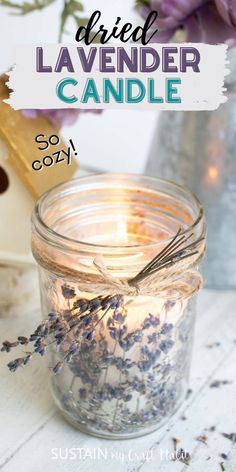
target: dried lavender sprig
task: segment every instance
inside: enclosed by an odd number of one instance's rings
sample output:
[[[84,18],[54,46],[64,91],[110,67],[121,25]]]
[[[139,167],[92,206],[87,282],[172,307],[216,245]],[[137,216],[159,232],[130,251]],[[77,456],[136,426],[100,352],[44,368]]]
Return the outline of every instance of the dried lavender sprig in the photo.
[[[20,366],[24,364],[24,358],[22,357],[23,358],[18,358],[12,361],[7,364],[8,367],[11,372],[15,372],[18,368]]]
[[[100,296],[90,300],[86,300],[86,313],[83,309],[77,313],[70,316],[69,320],[64,318],[64,313],[60,314],[56,314],[50,313],[48,319],[44,320],[36,329],[32,335],[28,338],[21,336],[18,337],[18,341],[11,343],[8,341],[4,341],[3,344],[2,351],[10,352],[11,348],[23,344],[34,343],[34,351],[30,352],[27,352],[25,357],[18,358],[8,363],[8,367],[10,371],[15,372],[20,366],[24,366],[28,364],[32,358],[33,355],[37,353],[43,356],[46,352],[49,345],[54,344],[61,345],[68,335],[70,334],[82,324],[83,325],[85,319],[96,315],[100,311],[105,311],[96,323],[92,331],[86,334],[85,339],[89,340],[92,339],[92,334],[95,328],[102,320],[107,313],[111,309],[115,310],[120,306],[123,301],[123,296],[117,295],[102,297]],[[63,359],[52,368],[53,372],[56,373],[60,371],[65,362],[70,362],[75,354],[77,353],[79,346],[79,341],[74,340],[67,351]],[[46,344],[46,340],[52,335],[54,335],[54,339]],[[84,302],[80,305],[84,307]],[[68,329],[65,328],[67,324]]]
[[[178,231],[176,234],[167,246],[164,247],[162,251],[149,262],[139,273],[140,275],[147,271],[147,270],[153,266],[157,260],[161,260],[165,254],[171,250],[172,250],[176,243],[175,242],[179,235],[180,235],[181,229],[180,227]],[[184,234],[181,238],[182,241],[184,238]],[[178,244],[178,241],[177,242]]]
[[[10,352],[12,348],[18,346],[19,344],[19,342],[18,341],[14,342],[10,342],[7,340],[5,340],[2,344],[1,352]]]
[[[24,344],[33,343],[37,342],[40,338],[48,336],[50,334],[50,329],[56,330],[56,324],[61,322],[64,321],[64,320],[61,315],[56,314],[56,319],[52,319],[50,323],[50,319],[54,314],[49,313],[49,319],[43,321],[28,338],[24,336],[18,336],[17,341],[11,342],[7,340],[5,340],[2,344],[1,352],[10,352],[11,349],[15,347],[19,346],[19,344]],[[45,324],[47,323],[49,324],[49,328],[46,332],[45,328]],[[77,314],[72,316],[72,320],[79,316],[80,313]]]
[[[17,340],[18,340],[21,345],[25,345],[29,343],[29,341],[27,337],[23,336],[18,336]]]
[[[19,341],[14,342],[4,341],[1,351],[10,352],[12,347],[16,347],[21,343],[34,343],[35,349],[33,352],[27,353],[27,356],[25,357],[18,358],[8,363],[8,367],[10,371],[15,372],[20,366],[27,365],[31,359],[33,355],[38,352],[39,354],[44,355],[49,344],[55,343],[56,339],[47,345],[42,345],[42,338],[48,337],[52,334],[50,329],[45,330],[45,324],[50,324],[50,320],[44,320],[43,323],[38,326],[33,334],[28,338],[21,336],[17,337]],[[55,326],[54,319],[50,327]],[[57,321],[60,319],[57,317]]]
[[[168,251],[164,254],[162,250],[162,257],[157,256],[138,274],[135,278],[131,279],[130,283],[136,283],[140,281],[154,273],[167,265],[169,265],[170,262],[175,263],[178,256],[180,261],[181,260],[187,257],[191,257],[199,252],[191,252],[187,255],[185,254],[188,249],[196,248],[199,243],[204,239],[202,237],[197,241],[188,245],[183,247],[183,248],[176,252],[176,249],[185,243],[192,235],[187,238],[181,238],[181,242],[177,241],[170,249],[169,247]],[[173,245],[171,241],[170,246]]]
[[[97,299],[101,300],[101,304],[99,304],[99,307],[95,313],[99,312],[101,310],[105,310],[105,311],[98,321],[95,324],[93,328],[90,332],[85,335],[85,340],[91,341],[96,327],[102,320],[106,316],[110,309],[117,309],[121,301],[123,301],[123,297],[119,295],[109,296],[103,298],[98,296]],[[59,361],[52,369],[53,373],[56,374],[61,370],[65,362],[70,362],[79,349],[79,342],[77,341],[71,344],[67,352],[62,361]],[[96,299],[91,300],[93,308],[97,306],[94,302]],[[78,325],[72,328],[69,332],[71,332],[75,327],[78,328]],[[86,316],[84,315],[81,317],[83,318]],[[89,315],[91,315],[90,311],[89,311]],[[89,306],[88,310],[90,310]],[[93,314],[94,317],[94,311]]]
[[[185,255],[182,253],[178,255],[172,256],[171,256],[169,260],[166,261],[161,264],[156,268],[155,268],[148,273],[148,276],[149,276],[155,273],[156,273],[164,268],[166,268],[173,265],[181,260],[183,260],[195,255],[198,254],[198,251],[196,251],[189,254],[185,254]],[[147,275],[144,277],[142,278],[146,278],[147,276]]]
[[[135,278],[136,278],[140,275],[144,274],[149,275],[149,270],[159,266],[159,264],[169,260],[171,255],[172,256],[184,254],[186,250],[190,250],[192,248],[196,248],[204,238],[200,238],[196,241],[186,246],[186,244],[183,248],[176,252],[176,249],[181,246],[189,240],[193,235],[194,234],[191,234],[187,237],[184,235],[180,237],[181,238],[176,241],[175,241],[178,237],[180,233],[180,229],[176,235],[170,243],[148,264],[144,268]],[[194,254],[190,253],[189,257],[193,255]]]
[[[123,300],[122,296],[118,294],[111,296],[109,295],[104,297],[98,296],[91,300],[77,300],[71,310],[66,310],[61,314],[49,314],[48,319],[44,321],[38,326],[33,334],[28,338],[23,336],[19,336],[17,341],[12,343],[4,340],[1,351],[10,352],[12,347],[16,347],[20,344],[27,344],[34,341],[34,352],[28,353],[26,357],[18,358],[8,364],[10,370],[15,371],[21,365],[25,365],[31,360],[33,353],[39,353],[42,357],[46,352],[46,350],[49,345],[54,343],[59,346],[63,343],[67,336],[76,330],[78,334],[78,327],[84,325],[84,321],[96,316],[100,311],[104,311],[103,315],[98,320],[92,330],[84,336],[88,340],[92,340],[93,334],[96,327],[103,319],[110,309],[116,309]],[[199,253],[196,249],[198,245],[203,239],[202,237],[197,241],[188,245],[177,251],[177,249],[189,240],[192,236],[192,234],[187,237],[181,234],[180,228],[177,233],[169,244],[148,264],[134,278],[129,281],[131,285],[139,282],[145,278],[157,272],[163,268],[172,265],[178,261],[192,256]],[[61,364],[58,363],[54,368],[54,372],[59,370],[63,364],[63,361],[69,362],[77,351],[78,344],[72,345],[66,353]],[[75,292],[73,288],[66,284],[62,288],[62,292],[65,299],[71,299],[75,296]],[[45,342],[51,335],[54,335],[54,340],[47,344]]]
[[[188,241],[193,235],[193,233],[191,233],[188,237],[184,236],[183,236],[175,242],[175,244],[171,247],[172,248],[165,253],[167,254],[163,254],[162,257],[158,257],[158,262],[165,260],[170,256],[173,254],[176,254],[176,250]],[[185,251],[188,248],[194,247],[196,246],[196,242],[194,242],[186,246],[178,251],[179,252]],[[155,266],[155,261],[156,263],[155,259],[152,265],[153,266]]]
[[[92,333],[93,335],[95,329],[97,326],[103,319],[107,314],[110,309],[110,307],[108,307],[105,311],[101,317],[95,324],[92,331],[90,331],[86,337],[86,339],[91,340],[92,336]]]
[[[200,238],[196,241],[187,245],[186,245],[177,251],[176,250],[185,243],[191,238],[193,234],[190,234],[187,238],[185,235],[181,236],[181,229],[179,229],[177,233],[169,244],[149,263],[133,278],[129,280],[129,285],[134,285],[138,283],[144,279],[157,272],[164,268],[166,268],[181,260],[191,257],[198,254],[197,246],[204,240],[204,238]]]
[[[92,315],[94,317],[101,310],[107,309],[106,308],[108,303],[111,302],[111,305],[109,306],[107,311],[111,308],[112,308],[113,301],[121,298],[123,298],[118,295],[113,295],[115,296],[107,296],[103,298],[101,297],[97,297],[102,301],[98,308],[95,311],[91,312],[90,309],[90,302],[88,308],[88,310],[87,308],[88,313],[83,313],[80,317],[80,313],[76,315],[74,315],[72,319],[73,323],[73,325],[68,325],[71,327],[64,334],[63,332],[62,338],[63,338],[72,331],[73,328],[78,328],[79,324],[78,325],[77,319],[79,316],[79,321],[83,322],[84,318],[87,318]],[[100,321],[101,321],[104,316],[105,315],[103,315],[95,326],[95,328]],[[92,299],[91,302],[94,302],[95,299]]]

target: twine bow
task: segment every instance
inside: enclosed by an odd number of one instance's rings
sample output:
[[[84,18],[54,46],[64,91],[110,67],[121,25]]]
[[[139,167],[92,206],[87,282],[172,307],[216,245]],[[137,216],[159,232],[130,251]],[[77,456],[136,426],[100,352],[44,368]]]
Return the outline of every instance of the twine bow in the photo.
[[[33,239],[33,252],[35,257],[39,264],[51,272],[72,280],[77,282],[77,286],[80,291],[98,294],[102,296],[115,295],[133,296],[137,295],[158,296],[172,300],[178,300],[188,298],[197,292],[203,285],[203,280],[201,275],[197,269],[197,264],[203,255],[205,248],[205,238],[199,238],[196,242],[187,243],[193,237],[193,233],[187,236],[179,229],[177,233],[162,251],[156,256],[134,277],[130,279],[120,279],[110,274],[108,269],[104,264],[102,259],[98,257],[94,259],[93,263],[97,270],[97,274],[78,271],[70,267],[63,265],[57,260],[53,260],[45,253],[37,242]]]
[[[196,241],[186,245],[187,241],[194,235],[192,234],[188,236],[181,234],[181,228],[166,247],[132,279],[126,280],[119,279],[111,275],[101,258],[95,258],[94,264],[103,280],[99,285],[99,292],[103,294],[108,293],[117,293],[121,295],[133,296],[138,295],[154,295],[175,300],[189,298],[203,286],[203,278],[196,268],[194,268],[204,253],[205,245],[204,238],[200,238]]]

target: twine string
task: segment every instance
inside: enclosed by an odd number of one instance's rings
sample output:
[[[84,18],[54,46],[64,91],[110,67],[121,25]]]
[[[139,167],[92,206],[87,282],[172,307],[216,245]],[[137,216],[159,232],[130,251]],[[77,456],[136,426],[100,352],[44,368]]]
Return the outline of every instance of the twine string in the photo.
[[[187,243],[193,234],[187,236],[179,230],[177,233],[162,251],[158,254],[134,277],[130,279],[123,279],[113,276],[105,265],[101,257],[96,257],[93,262],[96,269],[97,273],[88,274],[60,264],[58,261],[52,261],[35,240],[33,242],[33,252],[38,263],[46,269],[63,277],[67,277],[77,281],[78,289],[85,292],[97,293],[102,296],[117,294],[128,296],[144,295],[151,296],[158,296],[172,300],[176,300],[188,298],[195,294],[203,286],[203,279],[197,268],[198,264],[205,250],[205,238],[200,238],[196,241],[188,244]]]

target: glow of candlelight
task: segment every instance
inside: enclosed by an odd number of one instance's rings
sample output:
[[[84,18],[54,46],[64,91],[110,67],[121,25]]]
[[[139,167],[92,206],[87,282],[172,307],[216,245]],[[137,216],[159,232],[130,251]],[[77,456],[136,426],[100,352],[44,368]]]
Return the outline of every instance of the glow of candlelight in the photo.
[[[211,182],[212,180],[212,182],[217,180],[219,175],[219,172],[217,167],[215,166],[209,166],[208,169],[208,176],[210,180]]]
[[[127,225],[127,221],[123,220],[125,219],[120,219],[119,221],[118,219],[117,229],[117,233],[119,240],[126,243],[128,242]]]

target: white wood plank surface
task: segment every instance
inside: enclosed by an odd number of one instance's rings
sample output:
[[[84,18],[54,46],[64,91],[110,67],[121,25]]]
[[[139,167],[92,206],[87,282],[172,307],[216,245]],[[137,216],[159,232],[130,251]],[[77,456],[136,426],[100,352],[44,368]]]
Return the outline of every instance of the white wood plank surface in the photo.
[[[85,472],[89,471],[106,472],[112,468],[112,472],[185,472],[220,472],[224,470],[228,472],[236,472],[236,444],[224,437],[222,433],[236,433],[236,382],[235,378],[236,364],[236,293],[203,290],[199,297],[198,308],[190,383],[191,393],[175,416],[160,430],[150,435],[136,440],[116,441],[103,440],[87,436],[77,431],[67,424],[54,406],[49,390],[46,365],[39,359],[27,369],[12,374],[4,367],[9,358],[2,352],[0,359],[1,388],[0,395],[0,470],[4,472],[41,472],[45,469],[49,472]],[[15,319],[0,319],[1,340],[10,337],[14,339],[14,333],[29,333],[41,316],[35,312],[30,318],[25,316]],[[172,461],[171,457],[174,451],[172,438],[176,438],[180,441],[178,445],[191,454],[190,464],[186,465],[179,461]],[[66,457],[70,448],[76,448],[76,459],[53,459],[52,448],[57,448],[57,453]],[[215,380],[231,382],[216,388],[210,386]],[[203,435],[207,436],[206,444],[196,439]],[[227,460],[219,456],[226,453]],[[98,457],[99,452],[107,457]],[[209,430],[214,426],[214,431]]]

